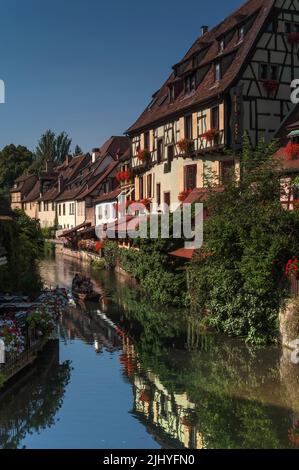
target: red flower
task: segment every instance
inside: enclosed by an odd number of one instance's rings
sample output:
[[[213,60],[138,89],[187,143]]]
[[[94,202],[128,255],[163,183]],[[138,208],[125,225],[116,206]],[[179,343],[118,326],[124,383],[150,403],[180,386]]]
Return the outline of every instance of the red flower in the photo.
[[[193,140],[185,138],[183,139],[182,139],[177,143],[178,149],[179,147],[180,152],[185,153],[192,153],[194,149],[194,144]]]
[[[212,142],[215,138],[218,133],[218,130],[216,128],[212,128],[208,130],[203,134],[203,138],[205,138],[208,142]]]
[[[141,150],[140,148],[137,153],[136,157],[138,160],[143,162],[149,159],[151,154],[150,154],[149,150],[145,149]]]
[[[286,157],[288,161],[293,160],[299,158],[299,144],[293,143],[291,140],[287,145],[285,149],[286,153]]]
[[[285,276],[290,276],[294,274],[296,275],[298,272],[299,265],[299,261],[297,257],[295,256],[292,257],[292,258],[287,261],[285,268]]]

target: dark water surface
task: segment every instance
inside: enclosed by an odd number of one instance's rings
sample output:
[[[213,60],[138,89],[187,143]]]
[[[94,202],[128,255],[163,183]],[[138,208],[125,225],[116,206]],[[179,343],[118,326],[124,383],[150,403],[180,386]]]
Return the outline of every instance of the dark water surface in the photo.
[[[92,304],[70,309],[62,318],[59,327],[59,338],[49,344],[33,368],[0,394],[0,448],[185,448],[299,448],[299,366],[291,364],[289,352],[274,347],[262,348],[251,348],[242,341],[215,335],[201,335],[197,321],[187,313],[155,307],[140,294],[135,284],[124,276],[107,272],[91,273],[89,266],[59,255],[56,260],[48,259],[41,262],[41,274],[46,284],[70,287],[75,271],[92,275],[96,289],[104,295],[101,304]]]

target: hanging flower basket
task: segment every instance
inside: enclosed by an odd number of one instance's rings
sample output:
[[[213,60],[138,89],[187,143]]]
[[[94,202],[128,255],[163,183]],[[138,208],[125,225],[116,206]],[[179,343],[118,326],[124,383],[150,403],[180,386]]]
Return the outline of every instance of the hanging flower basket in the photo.
[[[293,143],[294,142],[289,142],[286,147],[285,149],[286,153],[286,157],[288,161],[294,160],[299,158],[299,144]]]
[[[285,268],[285,276],[289,277],[293,275],[298,275],[299,263],[298,257],[294,256],[292,258],[287,261]]]
[[[150,150],[144,149],[142,150],[138,150],[136,157],[138,161],[145,162],[149,160],[151,155],[149,151]]]
[[[299,208],[299,199],[294,199],[293,202],[293,206],[294,210],[298,210]]]
[[[287,39],[289,44],[294,45],[299,43],[299,33],[297,32],[293,32],[288,34],[288,38]]]
[[[193,140],[185,138],[183,139],[181,139],[177,144],[178,147],[181,153],[186,153],[184,154],[192,153],[194,150],[194,144]]]
[[[212,128],[208,130],[203,134],[203,138],[207,140],[207,141],[211,143],[216,137],[218,134],[218,130],[214,128]]]
[[[276,80],[272,80],[268,79],[270,80],[264,80],[263,82],[263,86],[265,90],[271,93],[275,93],[278,90],[279,86],[279,82]]]
[[[191,189],[187,189],[189,190],[185,190],[179,193],[178,198],[178,199],[180,202],[184,202],[189,195],[192,191]]]

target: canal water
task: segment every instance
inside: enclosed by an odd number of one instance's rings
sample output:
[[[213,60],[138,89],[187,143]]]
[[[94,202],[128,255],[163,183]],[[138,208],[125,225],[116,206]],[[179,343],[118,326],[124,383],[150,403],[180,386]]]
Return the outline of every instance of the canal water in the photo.
[[[275,347],[251,348],[242,341],[216,335],[202,335],[197,321],[189,313],[156,307],[140,293],[138,287],[125,276],[105,271],[93,272],[89,266],[59,255],[55,259],[47,259],[41,262],[40,269],[43,280],[47,285],[69,287],[76,271],[91,275],[96,290],[102,293],[102,301],[98,304],[81,305],[70,309],[60,320],[58,338],[50,342],[33,367],[0,393],[0,448],[149,448],[299,448],[299,366],[292,364],[289,352]]]

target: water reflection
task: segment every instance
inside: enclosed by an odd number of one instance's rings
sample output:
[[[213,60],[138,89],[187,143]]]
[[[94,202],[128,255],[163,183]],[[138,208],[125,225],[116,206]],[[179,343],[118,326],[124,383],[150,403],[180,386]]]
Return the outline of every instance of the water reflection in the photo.
[[[70,379],[71,367],[68,361],[59,364],[59,341],[51,341],[45,349],[34,366],[0,393],[0,448],[5,449],[12,449],[18,447],[26,434],[39,433],[55,424],[55,418],[58,411],[62,405],[66,387]]]
[[[91,273],[89,268],[69,259],[60,257],[55,262],[48,260],[41,265],[41,273],[48,284],[70,286],[74,273],[80,270],[93,277],[95,288],[104,294],[104,301],[97,305],[87,305],[72,309],[62,317],[60,328],[60,349],[66,343],[69,351],[75,350],[78,342],[92,346],[94,355],[99,356],[96,365],[89,356],[89,362],[83,361],[74,363],[74,374],[89,381],[97,395],[95,401],[90,400],[89,437],[91,447],[95,432],[104,436],[108,433],[108,423],[117,420],[119,429],[125,431],[136,420],[146,431],[148,438],[144,443],[149,447],[184,448],[299,448],[299,367],[290,362],[290,353],[274,347],[266,348],[251,348],[241,341],[213,335],[202,335],[196,320],[184,312],[156,308],[142,296],[134,282],[110,272]],[[56,374],[52,372],[50,381],[41,369],[35,377],[39,392],[37,399],[32,401],[31,383],[24,382],[24,389],[28,388],[28,394],[17,391],[17,402],[7,395],[0,402],[1,447],[18,446],[26,432],[42,432],[42,426],[54,426],[54,444],[55,440],[55,411],[71,393],[65,387],[69,379],[70,368],[68,363],[59,364],[56,356]],[[113,389],[103,380],[99,387],[94,377],[99,373],[105,375],[105,353],[115,360],[109,362],[110,371],[120,373],[115,380]],[[117,402],[121,400],[123,383],[131,387],[131,407],[121,415],[115,410]],[[95,406],[107,395],[111,395],[111,406],[105,410],[104,422],[97,418]],[[135,426],[131,432],[131,447],[139,445],[140,431]],[[120,447],[121,442],[113,430],[110,444],[105,448]],[[24,417],[31,414],[42,418],[38,427],[30,418],[22,425]],[[78,414],[78,401],[70,404],[70,413]],[[57,390],[48,411],[48,395],[52,396],[51,389]],[[68,414],[62,419],[71,420]]]

